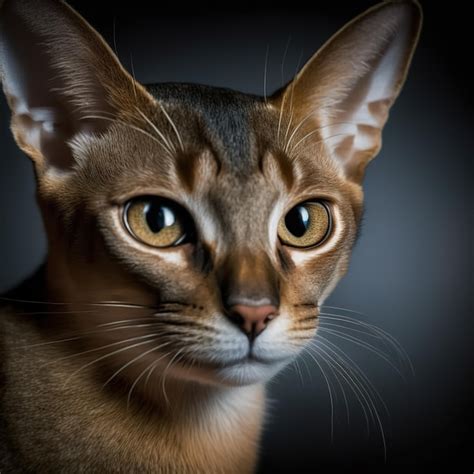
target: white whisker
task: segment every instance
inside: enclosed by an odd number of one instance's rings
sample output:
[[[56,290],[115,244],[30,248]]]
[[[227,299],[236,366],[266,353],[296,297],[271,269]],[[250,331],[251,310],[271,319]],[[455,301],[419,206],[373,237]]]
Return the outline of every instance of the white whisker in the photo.
[[[104,387],[120,373],[132,364],[150,353],[158,349],[168,346],[171,342],[167,342],[160,345],[154,347],[140,354],[122,366],[108,378],[102,387],[104,388]]]
[[[314,130],[308,133],[294,145],[289,153],[289,154],[293,154],[294,152],[298,147],[301,143],[311,136],[319,132],[319,128]],[[321,143],[323,143],[327,140],[343,136],[349,136],[354,135],[351,133],[338,133],[340,134],[335,134],[324,138],[315,142],[314,145]]]
[[[130,62],[133,80],[133,91],[134,93],[135,101],[138,102],[137,96],[136,85],[136,79],[134,67],[132,52],[130,50]]]
[[[137,343],[117,350],[93,360],[82,366],[77,370],[72,373],[66,380],[63,387],[66,387],[68,383],[73,377],[86,368],[91,366],[102,360],[111,357],[116,354],[139,346],[144,344],[148,344],[157,338],[156,336],[154,339]],[[148,336],[151,337],[151,335]]]
[[[171,352],[170,352],[163,355],[157,359],[151,362],[138,376],[135,380],[130,389],[128,393],[127,400],[127,409],[129,408],[133,390],[144,375],[147,371],[149,372],[148,376],[145,382],[145,388],[152,371],[156,366],[159,361],[171,354]],[[157,347],[154,348],[157,349]]]
[[[355,337],[336,330],[320,327],[319,331],[327,333],[333,335],[342,339],[353,343],[368,350],[369,351],[375,354],[386,362],[404,379],[403,375],[400,371],[389,359],[389,355],[383,352],[372,345]]]
[[[181,348],[171,359],[162,374],[162,389],[165,400],[168,406],[169,404],[169,400],[167,396],[165,384],[166,380],[166,376],[168,371],[178,356],[184,349],[185,348]]]
[[[380,337],[387,345],[389,347],[396,352],[401,362],[407,364],[413,377],[415,374],[414,367],[408,354],[399,341],[386,331],[375,325],[364,321],[356,320],[347,316],[334,313],[325,313],[321,312],[320,314],[322,322],[327,319],[330,320],[342,322],[365,328]],[[355,311],[350,311],[352,312],[363,316],[363,314]],[[335,308],[339,310],[343,308]]]
[[[160,139],[165,143],[166,147],[168,150],[168,152],[172,154],[175,150],[174,146],[171,144],[165,136],[151,120],[137,107],[135,107],[137,111],[142,117],[153,129]]]
[[[169,149],[153,135],[140,128],[121,120],[114,118],[106,117],[98,115],[86,115],[81,117],[81,119],[92,119],[105,120],[125,126],[140,133],[141,133],[151,139],[158,144],[168,153],[170,153]]]
[[[382,403],[388,415],[388,410],[380,395],[363,373],[358,373],[353,370],[357,365],[347,354],[324,337],[320,336],[319,343],[327,348],[338,359],[345,364],[347,370],[351,372],[353,376],[349,376],[355,383],[369,410],[372,419],[377,426],[381,435],[385,461],[386,459],[387,451],[385,434],[380,416],[373,400],[368,390],[371,389]],[[344,370],[337,360],[333,357],[326,353],[334,362]],[[314,344],[314,346],[325,352],[320,346]],[[348,365],[349,360],[353,364],[352,366]],[[328,344],[334,347],[336,349],[332,349]],[[327,342],[327,344],[321,340],[322,339]],[[368,381],[369,385],[365,386]],[[358,377],[364,377],[361,379]]]
[[[288,38],[285,48],[281,65],[281,85],[283,88],[284,82],[285,63],[287,55],[291,41],[291,34]]]
[[[172,119],[171,117],[160,102],[158,102],[158,104],[161,110],[170,124],[178,140],[180,147],[181,150],[184,151],[184,146],[183,141],[177,127],[175,123]]]
[[[330,401],[331,414],[330,418],[331,434],[331,442],[335,441],[334,440],[334,405],[333,394],[332,389],[327,376],[323,368],[315,356],[310,350],[310,347],[306,347],[305,349],[311,358],[312,358],[319,368],[326,382],[328,390]]]
[[[269,55],[269,45],[267,45],[265,58],[264,69],[263,87],[263,91],[264,99],[265,103],[267,103],[267,74]]]

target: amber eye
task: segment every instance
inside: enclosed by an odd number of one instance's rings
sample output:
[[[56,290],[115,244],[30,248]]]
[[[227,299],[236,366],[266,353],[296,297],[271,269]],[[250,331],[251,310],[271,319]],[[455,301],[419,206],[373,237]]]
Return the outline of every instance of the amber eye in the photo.
[[[278,228],[278,234],[281,241],[286,245],[303,248],[315,246],[323,242],[329,233],[331,225],[331,219],[328,207],[322,202],[306,202],[298,205],[293,208],[280,220]]]
[[[191,241],[194,236],[194,226],[191,218],[185,209],[172,201],[164,198],[152,196],[148,196],[133,199],[126,204],[124,212],[124,221],[127,228],[132,235],[138,240],[148,245],[161,248],[175,246]]]

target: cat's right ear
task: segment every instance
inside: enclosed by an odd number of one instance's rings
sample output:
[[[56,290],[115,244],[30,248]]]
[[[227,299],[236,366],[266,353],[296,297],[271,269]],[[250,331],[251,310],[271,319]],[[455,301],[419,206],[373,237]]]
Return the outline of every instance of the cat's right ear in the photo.
[[[101,36],[78,14],[64,2],[56,0],[0,0],[0,77],[12,114],[12,130],[18,144],[33,160],[39,173],[52,167],[62,170],[69,170],[75,163],[70,141],[80,135],[94,135],[103,132],[112,122],[106,118],[126,117],[127,111],[154,100],[151,96],[130,76]]]

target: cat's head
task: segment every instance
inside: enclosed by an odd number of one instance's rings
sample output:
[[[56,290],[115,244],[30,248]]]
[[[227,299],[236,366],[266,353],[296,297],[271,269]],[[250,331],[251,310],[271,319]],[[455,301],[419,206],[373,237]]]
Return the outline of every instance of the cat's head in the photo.
[[[417,40],[422,20],[417,2],[386,1],[362,14],[331,38],[286,87],[267,98],[208,87],[182,84],[143,87],[127,73],[101,37],[65,3],[51,0],[7,0],[0,11],[0,67],[4,90],[12,112],[12,130],[19,146],[33,159],[38,183],[38,193],[49,241],[48,274],[51,297],[85,309],[81,305],[114,301],[124,303],[100,306],[92,315],[80,311],[66,323],[90,332],[95,343],[113,340],[120,349],[110,361],[146,370],[162,363],[176,376],[223,384],[247,384],[267,379],[301,351],[315,334],[320,305],[345,273],[360,221],[363,201],[362,182],[365,166],[380,150],[382,129],[403,83]],[[116,331],[100,332],[105,326]]]

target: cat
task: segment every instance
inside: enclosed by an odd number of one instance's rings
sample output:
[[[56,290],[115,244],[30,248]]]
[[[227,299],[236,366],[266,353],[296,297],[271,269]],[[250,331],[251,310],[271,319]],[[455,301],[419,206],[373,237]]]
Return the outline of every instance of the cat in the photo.
[[[423,14],[417,1],[385,1],[364,12],[335,34],[306,64],[287,85],[266,98],[192,83],[141,85],[125,69],[100,35],[66,3],[58,0],[6,0],[0,3],[0,75],[11,114],[11,129],[18,145],[33,161],[37,183],[37,195],[48,239],[47,262],[30,278],[2,298],[0,312],[1,390],[0,427],[0,472],[108,472],[249,473],[255,470],[265,408],[265,383],[297,357],[317,332],[319,308],[346,271],[363,211],[363,179],[366,166],[381,148],[381,133],[391,107],[403,85],[419,36]]]

